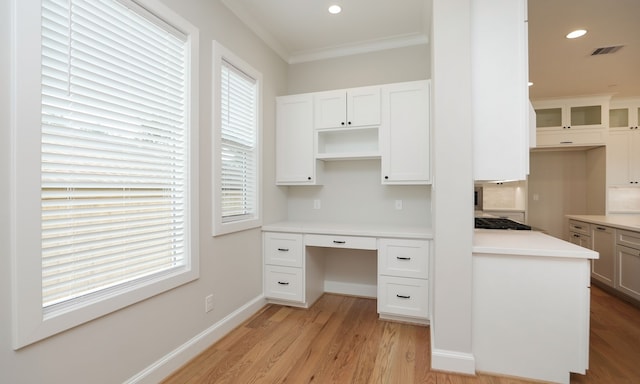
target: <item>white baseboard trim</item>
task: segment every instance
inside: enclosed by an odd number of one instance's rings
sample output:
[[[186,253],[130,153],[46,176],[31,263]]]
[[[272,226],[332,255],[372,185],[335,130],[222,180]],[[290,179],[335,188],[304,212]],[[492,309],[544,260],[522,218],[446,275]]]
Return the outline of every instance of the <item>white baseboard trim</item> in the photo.
[[[264,296],[260,295],[233,312],[158,360],[137,374],[125,381],[124,384],[154,384],[159,382],[168,376],[238,326],[266,305],[266,300]]]
[[[433,370],[452,372],[466,374],[475,375],[475,359],[473,353],[465,353],[454,351],[436,349],[432,348],[431,353],[431,365]]]
[[[324,292],[362,297],[375,298],[377,297],[377,285],[360,284],[352,283],[341,282],[331,281],[325,280],[324,285]]]

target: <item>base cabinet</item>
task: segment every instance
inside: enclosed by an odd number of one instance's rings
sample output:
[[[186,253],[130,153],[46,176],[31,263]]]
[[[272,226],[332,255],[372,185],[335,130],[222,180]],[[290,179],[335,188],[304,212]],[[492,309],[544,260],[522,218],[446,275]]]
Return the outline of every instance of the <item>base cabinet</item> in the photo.
[[[599,259],[594,259],[592,262],[592,266],[591,277],[613,288],[615,279],[615,229],[599,225],[592,225],[592,232],[593,250],[599,252]]]
[[[419,324],[428,324],[430,316],[429,289],[429,270],[431,247],[431,240],[326,234],[315,231],[311,233],[301,233],[267,231],[263,233],[264,289],[265,298],[271,303],[308,308],[323,294],[325,289],[324,262],[328,252],[339,249],[370,250],[377,250],[377,308],[381,319],[394,320]],[[354,294],[349,291],[344,294]]]
[[[618,230],[616,238],[616,252],[617,274],[615,288],[636,300],[640,300],[640,233],[636,232],[622,230]]]

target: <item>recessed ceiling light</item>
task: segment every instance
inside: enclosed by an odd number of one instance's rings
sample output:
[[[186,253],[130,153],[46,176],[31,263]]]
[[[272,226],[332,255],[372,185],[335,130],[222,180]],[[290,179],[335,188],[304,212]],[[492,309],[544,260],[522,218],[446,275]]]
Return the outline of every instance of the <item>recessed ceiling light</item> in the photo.
[[[566,35],[566,38],[571,39],[577,38],[582,36],[586,34],[587,32],[586,30],[581,29],[573,31]]]
[[[341,8],[339,5],[331,5],[328,9],[328,11],[332,14],[336,14],[340,13],[342,9]]]

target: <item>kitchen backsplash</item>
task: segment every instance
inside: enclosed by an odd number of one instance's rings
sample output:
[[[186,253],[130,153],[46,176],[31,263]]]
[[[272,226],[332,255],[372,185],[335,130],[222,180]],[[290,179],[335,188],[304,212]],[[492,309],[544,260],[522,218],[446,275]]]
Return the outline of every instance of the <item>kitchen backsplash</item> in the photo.
[[[522,181],[515,182],[493,183],[483,183],[483,210],[520,210],[524,211],[526,207],[527,195],[527,189],[526,182]]]
[[[640,213],[640,188],[636,187],[609,187],[608,194],[608,213]]]

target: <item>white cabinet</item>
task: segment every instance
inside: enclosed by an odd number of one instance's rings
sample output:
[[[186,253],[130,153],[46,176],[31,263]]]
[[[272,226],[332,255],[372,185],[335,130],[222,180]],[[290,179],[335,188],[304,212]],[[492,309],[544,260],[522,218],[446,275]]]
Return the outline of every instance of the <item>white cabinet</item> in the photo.
[[[611,129],[618,128],[633,128],[637,129],[639,125],[640,107],[640,99],[635,98],[631,99],[618,99],[610,101],[609,116],[609,126]]]
[[[430,252],[430,242],[423,240],[391,239],[378,239],[378,310],[381,318],[394,319],[398,316],[408,317],[410,322],[425,323],[429,318],[429,299],[428,284]]]
[[[593,250],[599,252],[599,258],[592,261],[591,277],[613,288],[615,279],[615,235],[616,229],[600,225],[591,225],[591,233],[593,248]]]
[[[617,230],[616,243],[616,260],[617,272],[615,288],[621,292],[637,300],[640,300],[640,233],[623,230]]]
[[[314,156],[313,103],[313,94],[301,94],[299,95],[284,96],[276,98],[276,185],[293,185],[318,184],[318,177],[321,170],[321,164],[317,168]]]
[[[606,141],[609,116],[609,97],[591,97],[585,98],[542,100],[533,102],[536,115],[537,147],[551,147],[597,145],[604,145]]]
[[[574,244],[584,247],[584,248],[593,249],[591,234],[591,224],[578,221],[574,220],[569,220],[569,241]]]
[[[611,101],[609,115],[610,127],[609,136],[607,144],[607,184],[611,186],[640,186],[640,130],[638,129],[640,112],[640,99],[624,99]]]
[[[339,90],[314,93],[314,100],[315,112],[314,125],[316,129],[330,128],[351,127],[368,126],[380,124],[380,87],[376,86]]]
[[[530,114],[528,94],[528,62],[527,13],[526,0],[474,0],[472,10],[472,80],[474,180],[524,180],[529,172]]]
[[[288,301],[296,303],[304,303],[305,299],[304,258],[302,234],[264,232],[263,237],[264,273],[264,286],[265,298],[270,299]]]
[[[429,80],[392,84],[382,86],[382,119],[380,129],[381,161],[382,184],[427,184],[431,181],[430,172],[430,101]]]

